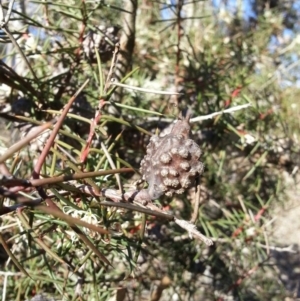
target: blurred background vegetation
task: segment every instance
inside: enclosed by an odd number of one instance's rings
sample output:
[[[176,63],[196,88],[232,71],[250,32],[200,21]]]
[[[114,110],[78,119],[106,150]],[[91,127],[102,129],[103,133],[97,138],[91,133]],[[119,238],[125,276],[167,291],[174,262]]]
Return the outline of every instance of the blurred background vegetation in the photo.
[[[39,125],[61,115],[61,111],[88,78],[88,83],[76,98],[41,168],[40,175],[46,179],[68,174],[131,167],[137,171],[118,176],[106,175],[68,182],[48,183],[43,188],[63,213],[112,231],[113,235],[100,234],[82,226],[70,226],[67,220],[32,207],[21,206],[12,196],[36,200],[41,196],[34,187],[18,188],[17,184],[1,190],[1,225],[0,274],[2,300],[43,300],[40,293],[51,300],[293,300],[300,298],[298,262],[288,262],[289,255],[297,254],[297,240],[273,236],[275,219],[283,213],[284,204],[297,195],[297,178],[299,162],[299,66],[300,44],[299,25],[300,1],[253,0],[205,1],[174,0],[40,1],[14,1],[12,12],[0,33],[0,103],[1,113],[0,156],[12,151],[7,149],[30,133]],[[201,179],[201,200],[196,227],[215,241],[211,247],[192,239],[172,222],[131,210],[99,205],[104,199],[81,193],[75,189],[80,183],[102,188],[117,188],[121,182],[126,191],[139,176],[138,170],[151,135],[164,130],[177,118],[179,112],[188,109],[193,112],[192,127],[194,139],[202,148],[205,171]],[[45,132],[4,159],[0,159],[2,183],[10,174],[19,179],[30,179],[51,132]],[[179,218],[189,220],[193,211],[195,189],[190,189],[184,196],[159,199],[161,206]],[[162,95],[109,85],[111,77],[131,86],[158,91],[175,91],[181,95]],[[85,161],[82,156],[90,130],[90,125],[102,103],[101,114],[95,129],[95,135]],[[252,106],[233,113],[226,113],[209,118],[200,117],[248,103]],[[116,63],[112,65],[113,50],[119,41],[120,47]],[[0,1],[5,15],[12,2]],[[289,227],[286,232],[292,237],[297,235]],[[288,227],[288,217],[281,222]]]

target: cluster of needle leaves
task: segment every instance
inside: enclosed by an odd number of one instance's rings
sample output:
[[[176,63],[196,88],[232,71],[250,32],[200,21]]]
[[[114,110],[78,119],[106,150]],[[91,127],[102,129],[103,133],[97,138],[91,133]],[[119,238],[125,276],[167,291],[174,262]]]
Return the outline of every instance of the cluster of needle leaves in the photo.
[[[274,22],[266,15],[258,18],[259,29],[236,15],[214,17],[215,9],[209,1],[148,1],[131,0],[135,11],[128,11],[127,5],[121,7],[119,1],[77,1],[25,1],[1,3],[0,61],[1,107],[0,194],[1,199],[0,264],[3,300],[28,300],[41,293],[58,300],[169,300],[281,300],[288,294],[272,266],[268,225],[272,218],[272,206],[284,198],[283,172],[293,172],[297,164],[296,123],[287,123],[286,114],[295,114],[284,99],[293,94],[292,89],[285,89],[275,80],[278,58],[289,61],[289,52],[283,59],[282,52],[270,51],[270,41],[274,32]],[[197,191],[194,187],[183,195],[171,198],[162,197],[154,204],[159,211],[155,212],[136,204],[128,203],[117,198],[134,187],[133,183],[140,178],[139,167],[151,135],[165,131],[181,112],[188,109],[193,113],[191,121],[194,139],[201,147],[206,168]],[[84,54],[83,43],[92,31],[111,43],[99,26],[120,26],[120,44],[112,45],[111,59],[102,58],[96,45],[91,51],[96,55],[93,61]],[[135,26],[131,36],[135,45],[128,64],[131,68],[119,82],[113,80],[120,64],[125,39],[122,30],[132,15]],[[175,223],[173,217],[193,221],[198,229],[213,240],[213,247],[192,238]],[[252,105],[242,110],[229,110],[246,104]],[[284,28],[278,16],[277,33]],[[270,9],[269,13],[275,19],[278,15]]]

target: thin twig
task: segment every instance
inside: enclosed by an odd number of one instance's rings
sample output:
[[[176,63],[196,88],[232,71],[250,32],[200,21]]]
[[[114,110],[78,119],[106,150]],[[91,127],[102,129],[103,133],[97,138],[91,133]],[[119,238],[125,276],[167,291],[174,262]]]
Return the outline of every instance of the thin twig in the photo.
[[[82,185],[77,188],[82,192],[89,195],[96,196],[103,196],[113,201],[114,202],[103,201],[99,202],[98,205],[120,207],[129,210],[141,212],[148,215],[155,216],[169,220],[174,222],[182,228],[186,230],[190,237],[194,237],[199,239],[209,246],[213,245],[213,239],[208,238],[197,230],[196,226],[192,223],[184,220],[178,219],[174,216],[165,212],[150,201],[147,200],[147,194],[145,190],[139,190],[128,191],[123,194],[114,189],[103,189],[100,193],[94,190],[92,186]],[[40,199],[30,200],[27,202],[9,207],[9,212],[23,207],[27,205],[38,207],[42,198]],[[48,209],[52,212],[56,214],[62,214],[53,209]],[[132,202],[138,205],[138,206],[133,205]],[[146,199],[145,203],[142,201]],[[34,181],[40,181],[38,180],[31,180]]]
[[[0,271],[0,276],[21,276],[22,274],[23,273],[17,272],[4,271]]]
[[[100,122],[102,115],[102,110],[104,106],[105,106],[107,102],[102,98],[99,101],[98,108],[99,109],[95,111],[95,118],[91,120],[90,129],[88,137],[86,141],[86,144],[81,153],[80,158],[80,162],[83,163],[85,162],[89,153],[90,147],[92,143],[94,135],[95,135],[95,129],[99,122]]]
[[[213,245],[213,241],[209,238],[208,238],[197,230],[196,226],[190,222],[186,221],[187,220],[182,220],[175,218],[174,220],[176,224],[187,231],[190,235],[191,236],[199,239],[209,246]]]
[[[121,202],[122,200],[135,202],[134,203],[146,208],[162,214],[166,214],[165,212],[150,201],[150,203],[147,199],[147,190],[134,191],[126,192],[125,194],[121,195],[113,189],[102,190],[103,195],[117,202]],[[171,215],[176,224],[187,231],[191,237],[197,238],[204,242],[206,245],[211,246],[214,242],[209,238],[208,238],[197,230],[196,226],[190,222],[185,220],[178,219],[174,216]],[[147,200],[146,204],[143,202],[143,198]]]
[[[118,57],[118,63],[115,70],[115,76],[118,81],[122,81],[128,74],[132,69],[132,60],[134,53],[134,49],[136,41],[136,20],[138,5],[138,0],[128,0],[123,2],[123,7],[127,12],[120,15],[121,20],[122,24],[121,23],[122,30],[120,40],[120,54]],[[121,102],[123,94],[123,89],[116,89],[112,99],[116,102]]]
[[[0,157],[0,163],[2,163],[6,160],[13,156],[14,154],[25,146],[32,140],[40,135],[46,130],[51,127],[52,123],[50,122],[49,122],[37,127],[35,127],[37,128],[21,140],[13,145],[1,156]]]
[[[273,246],[269,246],[259,243],[257,243],[257,245],[265,249],[269,249],[276,252],[286,252],[294,254],[298,254],[299,252],[299,251],[294,249],[294,245],[293,244],[286,247],[279,247]]]
[[[117,173],[124,173],[133,172],[135,171],[131,168],[119,168],[121,169],[104,170],[89,172],[85,172],[75,173],[67,175],[63,175],[49,178],[45,178],[41,179],[37,177],[33,179],[29,180],[19,179],[2,179],[0,183],[3,186],[8,187],[12,187],[16,185],[19,185],[25,187],[35,187],[48,185],[65,182],[66,181],[70,181],[88,178],[93,177],[109,175]]]
[[[16,48],[19,53],[23,59],[25,63],[29,69],[37,84],[39,83],[38,79],[26,56],[25,55],[17,42],[6,26],[5,25],[2,29],[8,36],[13,44]]]
[[[3,176],[7,178],[12,177],[12,175],[4,162],[3,162],[1,163],[0,164],[0,173],[1,177]],[[0,178],[0,182],[1,184],[1,180]]]
[[[117,169],[115,164],[114,163],[114,162],[111,157],[106,147],[102,141],[101,143],[101,147],[111,167],[111,169]],[[119,187],[120,192],[124,193],[123,192],[123,190],[121,181],[120,176],[119,174],[115,174],[116,179]]]
[[[95,115],[94,119],[91,120],[90,129],[88,137],[86,141],[86,144],[81,153],[80,157],[80,161],[83,163],[85,162],[89,153],[90,147],[95,134],[95,129],[99,122],[100,122],[102,114],[102,110],[108,102],[103,98],[105,97],[100,97],[99,103],[98,106],[98,110],[95,111]],[[120,44],[118,42],[115,46],[114,52],[109,72],[106,81],[105,86],[103,91],[105,95],[106,93],[107,95],[107,91],[110,86],[111,82],[111,79],[114,73],[116,66],[118,58],[118,56],[120,48]],[[102,72],[101,70],[98,71]]]
[[[30,81],[29,80],[25,80],[22,76],[20,76],[10,67],[4,62],[0,60],[0,81],[8,86],[17,90],[20,90],[25,94],[29,92],[38,99],[39,99],[39,93],[36,88],[32,86]]]
[[[2,29],[7,35],[13,44],[17,49],[17,50],[25,62],[27,66],[32,74],[37,83],[38,83],[38,79],[35,73],[27,59],[22,50],[13,36],[10,32],[8,28],[8,23],[10,19],[12,11],[13,6],[14,4],[14,0],[11,0],[9,4],[9,5],[6,16],[4,18],[4,12],[2,6],[1,0],[0,3],[0,18],[1,16],[0,25],[0,29]]]
[[[194,200],[194,208],[192,216],[190,222],[194,224],[196,223],[198,217],[200,201],[201,197],[201,189],[199,181],[196,187],[195,195]]]
[[[216,116],[221,115],[225,113],[230,113],[238,111],[249,107],[253,105],[251,103],[247,103],[247,104],[240,105],[223,110],[224,111],[215,112],[211,114],[195,117],[190,119],[190,123],[193,123],[205,120],[211,119]]]
[[[175,75],[175,84],[176,90],[178,93],[179,86],[180,76],[180,70],[181,50],[181,45],[182,31],[183,29],[181,24],[182,20],[181,12],[184,4],[184,1],[182,0],[178,0],[177,2],[176,9],[176,13],[177,21],[176,19],[177,27],[177,43],[176,48],[177,48],[176,52],[176,56]],[[178,98],[179,97],[175,96],[175,107],[178,107]]]
[[[205,120],[210,119],[218,115],[220,115],[226,113],[230,113],[241,110],[248,107],[253,106],[250,104],[243,104],[245,105],[241,105],[233,107],[226,109],[223,111],[215,112],[211,114],[199,116],[195,117],[190,119],[190,123],[194,123]],[[174,119],[170,118],[165,118],[158,116],[153,116],[149,117],[143,117],[143,120],[141,121],[135,121],[139,124],[145,124],[145,122],[157,123],[158,122],[170,123],[174,122]],[[138,117],[129,115],[127,117],[132,119],[136,119]]]
[[[181,95],[181,93],[174,92],[168,91],[162,91],[154,90],[143,88],[133,86],[124,84],[117,82],[114,81],[114,79],[112,79],[111,85],[113,85],[129,89],[143,92],[148,93],[150,93],[162,95]]]
[[[6,299],[6,295],[7,283],[8,275],[5,275],[4,278],[3,284],[2,297],[2,301],[5,301]]]
[[[119,50],[120,52],[120,44],[118,43],[115,44],[115,49],[114,49],[112,61],[110,67],[110,68],[106,81],[104,89],[104,94],[106,94],[111,84],[111,80],[115,71],[116,65],[117,65]]]
[[[39,178],[40,171],[45,160],[53,143],[58,132],[61,127],[64,120],[72,104],[81,91],[85,88],[89,81],[89,79],[88,78],[69,101],[67,105],[65,107],[62,113],[54,127],[54,128],[41,154],[35,167],[34,166],[33,178],[35,179]]]
[[[32,174],[33,179],[38,181],[40,176],[40,171],[48,153],[61,126],[73,102],[78,95],[85,87],[89,80],[87,80],[69,101],[65,107],[48,140],[45,147],[42,152],[40,156]],[[109,264],[109,262],[106,258],[93,244],[84,234],[80,228],[73,223],[69,223],[70,227],[91,250],[101,259],[104,263]],[[36,190],[37,190],[41,198],[45,201],[48,206],[45,210],[50,210],[57,216],[63,213],[60,208],[53,202],[51,198],[48,197],[42,186],[37,186]]]
[[[0,29],[3,29],[7,24],[9,22],[12,11],[12,10],[15,0],[11,0],[9,3],[9,4],[6,15],[4,18],[4,13],[2,5],[2,1],[0,1]]]

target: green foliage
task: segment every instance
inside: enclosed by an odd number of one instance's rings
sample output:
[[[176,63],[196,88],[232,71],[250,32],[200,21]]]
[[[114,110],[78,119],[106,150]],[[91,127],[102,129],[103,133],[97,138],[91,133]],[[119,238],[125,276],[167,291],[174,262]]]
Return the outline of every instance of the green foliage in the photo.
[[[27,1],[26,9],[15,9],[7,27],[17,40],[20,50],[8,43],[1,47],[0,80],[3,89],[9,89],[2,101],[11,105],[11,112],[2,111],[1,116],[10,122],[4,126],[12,132],[15,124],[24,130],[23,123],[37,125],[53,121],[47,126],[54,132],[60,118],[63,122],[43,161],[40,156],[51,133],[31,139],[29,144],[19,137],[8,144],[21,140],[13,151],[2,144],[0,163],[9,170],[3,176],[14,175],[17,179],[30,180],[41,161],[40,180],[34,178],[29,186],[19,183],[7,187],[3,179],[1,190],[1,263],[3,291],[7,300],[25,300],[40,292],[65,300],[108,300],[117,294],[117,300],[169,300],[176,297],[180,300],[283,300],[288,294],[277,278],[275,269],[270,264],[268,224],[272,217],[272,206],[285,198],[282,170],[291,171],[296,164],[298,149],[293,140],[298,134],[297,112],[290,107],[299,94],[292,85],[286,88],[277,78],[278,60],[292,63],[292,51],[298,52],[297,42],[292,48],[282,44],[272,52],[270,42],[276,31],[278,37],[285,25],[279,11],[265,9],[254,27],[236,15],[217,13],[209,2],[196,1],[171,7],[170,18],[162,19],[161,15],[164,5],[156,1],[139,1],[136,20],[135,47],[132,56],[131,69],[121,81],[128,85],[157,91],[175,91],[181,95],[154,94],[123,88],[120,102],[113,102],[119,91],[110,81],[120,66],[112,58],[113,47],[108,52],[90,45],[91,57],[87,53],[84,44],[90,29],[103,36],[97,26],[123,25],[128,9],[117,1]],[[101,195],[101,190],[107,188],[128,189],[138,177],[138,169],[151,134],[162,130],[177,117],[181,110],[191,109],[195,118],[247,103],[253,106],[233,113],[226,113],[192,122],[193,137],[201,147],[206,168],[201,180],[201,198],[196,227],[215,241],[211,248],[193,239],[173,222],[140,212],[137,206],[120,208]],[[157,203],[179,218],[190,220],[195,204],[195,188],[173,199],[161,197]],[[64,120],[62,110],[82,87]],[[86,148],[89,134],[93,125],[95,134],[91,148]],[[137,172],[115,173],[118,168],[133,168]],[[120,29],[121,49],[118,56],[122,55],[124,32]],[[84,193],[79,185],[87,185],[93,193]],[[44,197],[36,187],[43,188],[50,200]],[[296,81],[290,73],[285,80]],[[48,207],[39,205],[45,200]],[[82,156],[87,149],[87,157]]]

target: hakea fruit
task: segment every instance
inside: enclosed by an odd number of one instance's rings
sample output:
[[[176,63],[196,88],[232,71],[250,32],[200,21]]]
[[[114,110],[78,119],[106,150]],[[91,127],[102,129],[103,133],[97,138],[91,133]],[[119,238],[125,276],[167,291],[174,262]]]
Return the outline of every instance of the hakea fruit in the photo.
[[[190,138],[190,133],[191,134],[189,121],[190,115],[187,114],[186,118],[181,118],[175,123],[170,132],[170,133],[162,137],[155,135],[150,139],[150,142],[147,147],[147,153],[142,161],[140,170],[142,175],[142,179],[148,182],[148,186],[147,191],[149,199],[153,200],[158,198],[163,195],[172,196],[174,193],[181,194],[186,190],[194,185],[197,178],[203,172],[204,166],[199,160],[202,153],[196,142]]]

